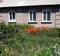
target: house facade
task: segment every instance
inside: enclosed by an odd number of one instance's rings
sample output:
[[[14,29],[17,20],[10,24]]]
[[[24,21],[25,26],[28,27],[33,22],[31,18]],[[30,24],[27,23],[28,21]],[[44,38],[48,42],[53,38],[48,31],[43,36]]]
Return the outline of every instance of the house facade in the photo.
[[[38,0],[32,1],[34,0],[27,1],[29,0],[12,0],[14,1],[10,0],[3,0],[0,4],[0,22],[5,22],[6,24],[11,23],[24,24],[30,24],[35,26],[38,27],[46,26],[51,27],[59,27],[60,29],[60,1],[56,0],[47,0],[43,1],[43,0],[42,1]]]

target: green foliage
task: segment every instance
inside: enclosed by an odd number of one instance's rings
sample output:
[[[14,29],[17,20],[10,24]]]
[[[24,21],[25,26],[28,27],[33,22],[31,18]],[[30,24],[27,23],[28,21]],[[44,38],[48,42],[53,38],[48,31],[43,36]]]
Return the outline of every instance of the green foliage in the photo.
[[[6,25],[4,23],[0,23],[0,32],[1,32],[6,29]]]
[[[55,55],[53,54],[55,50],[54,49],[55,45],[58,44],[59,46],[60,39],[59,41],[60,38],[54,38],[48,37],[50,38],[46,37],[41,37],[30,35],[25,34],[24,32],[20,31],[18,35],[17,33],[17,36],[12,38],[6,39],[3,41],[7,44],[5,45],[13,49],[12,51],[16,52],[14,51],[18,51],[17,52],[13,54],[16,54],[18,56],[19,54],[23,56],[36,56],[34,55],[39,56],[48,56],[52,55],[50,54]],[[58,40],[58,41],[57,42],[57,40]],[[51,46],[53,47],[50,47]]]
[[[54,29],[48,31],[47,34],[49,36],[55,37],[59,37],[59,33],[58,28],[54,28]]]
[[[2,46],[0,46],[0,56],[2,56],[4,52],[4,47]]]
[[[60,32],[59,28],[54,28],[47,31],[47,30],[42,31],[38,30],[38,36],[42,36],[51,37],[55,37],[53,38],[58,37],[60,37]]]
[[[2,39],[5,44],[5,46],[4,47],[0,46],[0,56],[51,56],[51,55],[55,56],[56,55],[55,50],[57,50],[57,46],[59,46],[60,48],[60,37],[59,39],[60,33],[60,29],[59,28],[55,28],[47,31],[46,30],[42,31],[38,30],[37,33],[36,35],[35,33],[35,35],[31,33],[29,34],[25,32],[25,29],[30,27],[34,27],[34,26],[23,24],[22,25],[12,24],[4,25],[6,24],[2,23],[0,25],[0,41]]]
[[[29,27],[33,27],[33,26],[26,24],[28,25],[24,24],[19,25],[15,24],[11,24],[5,25],[4,23],[0,23],[0,39],[8,38],[13,37],[15,37],[17,33],[21,30],[22,31],[24,31],[24,29]]]
[[[7,26],[3,23],[0,23],[0,40],[4,38],[2,37],[6,36],[2,33],[5,31],[6,27]]]
[[[20,28],[23,30],[30,27],[35,27],[33,25],[25,24],[20,24]]]

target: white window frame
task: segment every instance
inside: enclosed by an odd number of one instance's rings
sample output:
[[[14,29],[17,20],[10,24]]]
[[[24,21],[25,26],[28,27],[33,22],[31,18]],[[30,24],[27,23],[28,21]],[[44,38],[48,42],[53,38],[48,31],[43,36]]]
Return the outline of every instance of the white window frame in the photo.
[[[49,10],[42,10],[42,22],[51,22],[51,10],[47,9]],[[47,16],[47,11],[50,11],[50,21],[47,20],[48,19]],[[46,11],[46,20],[45,19],[44,21],[44,16],[43,12]]]
[[[33,20],[33,13],[32,16],[32,21],[30,21],[30,12],[34,12],[35,11],[36,13],[36,10],[29,10],[28,15],[29,13],[28,20],[29,22],[37,22],[37,18],[36,21]]]
[[[16,22],[16,15],[14,20],[13,17],[11,21],[10,19],[10,14],[9,13],[15,12],[14,13],[16,12],[14,11],[9,11],[8,13],[9,23],[10,22]]]

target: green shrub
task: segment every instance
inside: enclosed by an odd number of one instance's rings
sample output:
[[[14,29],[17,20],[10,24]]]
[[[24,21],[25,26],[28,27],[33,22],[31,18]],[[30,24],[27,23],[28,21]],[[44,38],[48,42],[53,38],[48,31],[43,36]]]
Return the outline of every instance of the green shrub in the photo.
[[[4,38],[5,34],[3,32],[5,31],[6,27],[7,26],[3,23],[0,23],[0,40]]]
[[[23,30],[30,27],[35,27],[33,25],[25,24],[20,24],[20,28]]]
[[[0,54],[1,56],[4,52],[4,47],[2,46],[0,46]]]
[[[48,31],[47,34],[48,36],[55,37],[59,37],[59,32],[57,28],[55,28],[53,29]]]
[[[57,33],[60,38],[60,28],[56,28],[58,29],[58,33]]]
[[[6,27],[5,23],[0,23],[0,32],[4,31],[6,28]]]
[[[0,31],[2,32],[0,33],[0,38],[2,38],[6,46],[2,48],[2,47],[0,48],[0,53],[1,53],[0,56],[51,56],[51,55],[54,55],[55,54],[54,51],[56,50],[53,48],[49,46],[54,46],[56,44],[60,45],[60,38],[56,38],[60,36],[59,34],[60,34],[60,29],[59,28],[53,28],[54,29],[48,30],[47,32],[46,30],[42,31],[38,30],[36,35],[33,34],[33,32],[31,33],[30,34],[26,33],[24,30],[27,28],[29,28],[29,27],[35,27],[30,25],[25,25],[25,24],[22,24],[22,25],[17,25],[17,24],[8,24],[8,25],[6,25],[2,23],[0,26],[1,26]],[[2,27],[1,25],[3,25]],[[3,38],[4,38],[4,39]],[[2,54],[2,55],[1,55]]]
[[[8,38],[13,37],[15,37],[17,33],[21,30],[22,31],[24,31],[24,29],[29,27],[33,27],[33,26],[26,24],[19,24],[21,25],[17,24],[11,24],[5,25],[4,23],[0,23],[0,39]]]
[[[42,36],[53,37],[60,37],[60,32],[58,28],[53,28],[53,29],[40,31],[39,29],[38,32],[38,36]]]

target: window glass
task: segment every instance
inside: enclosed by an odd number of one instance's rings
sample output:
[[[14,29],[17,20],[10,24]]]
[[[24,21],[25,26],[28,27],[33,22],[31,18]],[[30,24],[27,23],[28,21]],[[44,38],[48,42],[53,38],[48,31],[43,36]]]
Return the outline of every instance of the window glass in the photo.
[[[10,16],[10,20],[12,20],[12,14],[10,13],[9,12]]]
[[[44,21],[46,21],[46,11],[42,12],[44,13]]]
[[[36,21],[36,13],[37,12],[33,11],[33,21]]]
[[[13,19],[15,19],[15,12],[12,12],[13,16]]]
[[[47,21],[50,21],[50,11],[47,11]]]
[[[32,21],[32,12],[30,12],[30,21]]]

